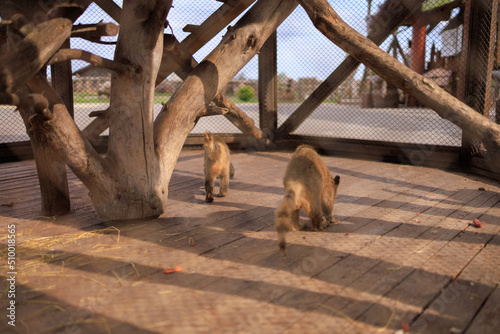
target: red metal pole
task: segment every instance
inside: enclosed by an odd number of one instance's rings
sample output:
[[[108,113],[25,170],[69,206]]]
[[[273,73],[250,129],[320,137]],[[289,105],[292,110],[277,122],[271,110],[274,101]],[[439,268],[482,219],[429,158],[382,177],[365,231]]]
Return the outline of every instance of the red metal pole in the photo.
[[[425,18],[422,14],[417,16],[414,22],[412,27],[413,31],[412,35],[411,56],[411,69],[420,74],[424,74],[425,64],[425,52],[426,30],[426,22]],[[410,97],[410,106],[414,106],[418,105],[418,101],[414,97]]]

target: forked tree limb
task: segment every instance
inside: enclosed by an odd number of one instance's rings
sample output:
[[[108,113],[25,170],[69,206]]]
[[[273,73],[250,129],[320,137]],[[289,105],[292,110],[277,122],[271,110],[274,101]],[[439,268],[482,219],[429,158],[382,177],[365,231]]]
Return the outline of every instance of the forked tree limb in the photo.
[[[227,111],[222,113],[211,110],[206,110],[199,117],[217,115],[223,115],[245,134],[254,138],[259,145],[269,145],[270,141],[266,134],[259,129],[255,124],[254,120],[222,94],[218,94],[213,101],[214,104]],[[189,74],[198,64],[191,54],[178,42],[174,36],[165,34],[164,38],[163,59],[169,59],[168,64],[175,68],[175,72],[181,79],[185,79]],[[106,130],[110,123],[110,119],[107,114],[103,113],[90,123],[83,131],[84,135],[91,141],[95,140],[102,132]]]
[[[155,120],[154,133],[155,148],[159,159],[162,178],[170,178],[179,154],[187,136],[194,126],[196,120],[203,112],[206,107],[216,96],[225,85],[254,57],[271,34],[291,13],[297,6],[297,2],[290,0],[259,0],[238,22],[232,31],[226,33],[219,45],[191,72],[182,85],[170,99]]]
[[[484,143],[492,160],[496,164],[496,168],[500,168],[500,125],[496,124],[478,113],[440,87],[433,81],[413,71],[382,50],[374,43],[347,25],[333,9],[326,0],[297,0],[306,11],[315,27],[331,41],[355,58],[370,68],[381,77],[393,85],[414,96],[422,103],[431,108],[443,118],[448,120],[461,128],[468,134]]]
[[[132,69],[130,65],[126,65],[98,56],[87,51],[76,49],[61,49],[49,60],[48,64],[51,65],[55,63],[62,62],[68,60],[74,60],[76,59],[85,61],[94,66],[108,69],[120,74],[125,74]]]
[[[57,93],[53,90],[52,86],[41,75],[37,74],[27,82],[27,86],[35,93],[42,94],[48,100],[48,109],[49,117],[44,117],[41,113],[27,114],[23,116],[28,120],[30,128],[28,130],[45,142],[49,143],[54,150],[61,153],[64,158],[66,163],[86,186],[91,191],[100,191],[109,186],[112,173],[108,173],[104,165],[104,159],[97,153],[86,139],[81,134],[74,121],[69,114]]]
[[[223,115],[240,130],[247,135],[255,138],[258,144],[265,145],[269,145],[270,142],[266,134],[257,127],[256,128],[254,120],[222,94],[217,94],[213,101],[218,106],[229,111]],[[191,54],[176,40],[174,36],[168,35],[164,44],[164,57],[167,56],[172,62],[177,64],[178,66],[175,72],[183,81],[198,64]]]

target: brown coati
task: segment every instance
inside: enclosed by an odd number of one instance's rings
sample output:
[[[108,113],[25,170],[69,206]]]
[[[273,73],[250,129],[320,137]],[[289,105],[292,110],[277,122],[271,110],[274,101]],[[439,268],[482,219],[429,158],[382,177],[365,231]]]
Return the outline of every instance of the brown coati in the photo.
[[[299,229],[299,210],[302,209],[307,213],[311,221],[311,230],[314,231],[327,226],[333,221],[333,208],[340,179],[340,176],[332,177],[328,169],[317,153],[312,147],[305,145],[301,145],[296,150],[289,161],[283,181],[284,185],[284,197],[280,202],[275,212],[276,230],[278,233],[278,239],[281,256],[286,257],[286,245],[285,234],[289,231],[295,231]],[[323,223],[323,217],[327,220]]]
[[[233,179],[234,173],[234,168],[230,161],[230,151],[227,145],[221,137],[206,130],[205,134],[204,143],[205,152],[204,155],[204,170],[205,178],[206,202],[213,202],[213,192],[215,179],[220,177],[220,191],[219,196],[222,197],[226,196],[229,185],[229,178]]]

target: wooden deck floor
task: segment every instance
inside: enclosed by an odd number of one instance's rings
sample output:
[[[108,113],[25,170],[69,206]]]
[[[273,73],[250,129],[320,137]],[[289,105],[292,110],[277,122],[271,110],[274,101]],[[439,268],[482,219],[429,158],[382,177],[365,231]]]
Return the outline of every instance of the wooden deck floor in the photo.
[[[232,158],[236,171],[227,198],[217,198],[210,205],[204,202],[202,151],[187,151],[182,153],[172,180],[167,213],[156,220],[102,225],[96,217],[85,189],[73,175],[69,176],[73,211],[56,217],[40,216],[38,183],[33,162],[0,164],[1,274],[7,277],[7,224],[16,225],[16,328],[7,325],[8,287],[5,277],[0,284],[2,292],[0,332],[45,333],[394,333],[407,323],[412,333],[497,333],[500,326],[500,185],[496,182],[476,176],[431,169],[332,157],[323,157],[332,172],[342,176],[334,212],[341,221],[321,232],[301,231],[288,234],[289,250],[287,259],[278,253],[273,218],[274,210],[283,193],[281,180],[290,153],[233,153]],[[470,225],[475,218],[486,223],[481,229]],[[180,266],[181,272],[165,274],[163,270]]]

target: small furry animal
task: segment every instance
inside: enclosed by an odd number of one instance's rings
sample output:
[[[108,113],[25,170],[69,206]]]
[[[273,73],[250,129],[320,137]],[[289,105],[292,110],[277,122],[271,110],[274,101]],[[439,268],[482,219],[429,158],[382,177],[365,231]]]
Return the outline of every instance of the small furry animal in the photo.
[[[205,183],[206,197],[205,201],[210,203],[214,200],[213,196],[214,184],[216,178],[220,178],[220,190],[219,197],[225,197],[227,193],[229,185],[229,178],[233,179],[235,170],[230,161],[230,151],[227,145],[221,137],[206,130],[205,134],[204,143],[205,152],[204,155],[204,165]]]
[[[327,226],[334,220],[333,215],[333,207],[337,192],[337,190],[340,180],[340,176],[332,177],[328,169],[315,150],[311,147],[307,145],[301,145],[296,150],[289,161],[283,181],[284,185],[284,197],[280,202],[275,212],[276,230],[278,233],[278,241],[281,255],[286,258],[286,245],[285,234],[289,231],[295,231],[299,229],[299,210],[302,209],[307,213],[311,221],[311,230],[314,231]],[[324,215],[326,222],[322,224]]]

